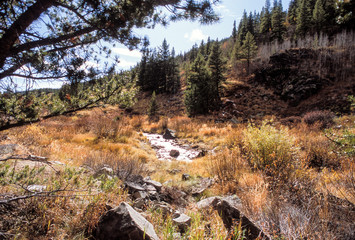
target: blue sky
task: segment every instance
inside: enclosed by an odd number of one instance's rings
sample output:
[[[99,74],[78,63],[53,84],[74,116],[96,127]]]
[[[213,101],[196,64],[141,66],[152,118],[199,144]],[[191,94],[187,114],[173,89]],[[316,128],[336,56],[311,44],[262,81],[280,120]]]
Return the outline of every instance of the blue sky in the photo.
[[[245,8],[248,14],[251,10],[253,13],[255,9],[259,13],[265,4],[265,0],[251,0],[247,1],[239,0],[224,0],[216,6],[217,13],[219,13],[221,18],[220,22],[210,25],[202,25],[196,22],[183,21],[172,23],[165,27],[161,26],[157,26],[153,29],[138,29],[135,33],[141,37],[148,36],[152,48],[160,46],[165,38],[170,46],[170,48],[174,47],[177,54],[179,53],[188,51],[195,43],[200,44],[201,40],[205,40],[209,37],[214,40],[218,38],[219,39],[227,38],[231,35],[234,19],[237,23],[237,27]],[[121,62],[118,67],[120,69],[128,69],[136,64],[140,59],[140,55],[139,51],[129,51],[123,46],[121,45],[115,48],[112,48],[113,52],[119,56]],[[287,10],[290,0],[282,0],[283,8]],[[271,6],[274,0],[271,0]]]
[[[228,38],[232,33],[233,23],[236,19],[237,27],[245,9],[248,13],[255,10],[259,13],[265,4],[265,0],[222,0],[219,4],[215,6],[216,11],[219,13],[221,20],[217,23],[210,25],[202,25],[197,22],[182,21],[171,23],[165,27],[159,25],[152,29],[138,29],[134,32],[140,37],[148,36],[151,47],[156,47],[160,46],[165,38],[170,46],[170,50],[173,46],[177,54],[187,52],[195,43],[200,44],[201,40],[206,40],[209,36],[212,40]],[[123,45],[117,44],[116,47],[110,46],[113,54],[119,56],[120,62],[117,67],[118,70],[126,70],[136,65],[141,60],[141,53],[137,50],[130,51]],[[39,88],[49,87],[50,88],[59,88],[63,82],[57,81],[51,82],[37,82],[34,87]],[[287,10],[290,0],[282,0],[283,8]],[[85,64],[96,67],[100,67],[96,63],[88,62]],[[273,0],[270,0],[272,6]]]

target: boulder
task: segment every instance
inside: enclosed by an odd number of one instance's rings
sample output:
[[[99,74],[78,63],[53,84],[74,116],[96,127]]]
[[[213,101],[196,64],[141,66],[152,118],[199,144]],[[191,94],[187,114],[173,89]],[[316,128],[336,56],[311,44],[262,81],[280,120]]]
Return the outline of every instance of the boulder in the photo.
[[[144,199],[148,197],[148,194],[144,191],[137,191],[133,193],[133,198],[136,199]]]
[[[27,190],[31,192],[41,192],[45,191],[47,187],[43,185],[29,185],[28,187],[27,185]]]
[[[163,135],[163,138],[168,140],[175,139],[175,137],[174,137],[169,129],[166,129]]]
[[[177,212],[174,213],[172,217],[173,217],[172,221],[177,225],[181,233],[182,232],[186,232],[187,228],[191,225],[191,218],[185,214],[181,213],[177,211]]]
[[[145,191],[144,187],[137,183],[133,182],[125,182],[125,187],[128,189],[129,193],[132,193],[140,191]]]
[[[180,154],[181,153],[177,150],[174,149],[170,151],[169,155],[172,157],[177,158]]]
[[[16,144],[2,144],[4,145],[0,145],[0,155],[3,155],[13,153],[18,145]]]
[[[161,191],[162,187],[162,184],[159,182],[149,179],[145,178],[144,181],[147,185],[151,185],[151,186],[155,187],[155,188],[158,192]]]
[[[189,180],[191,177],[189,174],[184,173],[183,175],[182,173],[182,180],[185,181]]]
[[[101,176],[101,175],[105,175],[110,176],[114,174],[114,172],[112,168],[108,166],[105,166],[101,168],[94,173],[94,176],[95,178]]]
[[[125,240],[157,240],[159,239],[154,229],[152,224],[146,220],[143,216],[133,209],[128,203],[122,202],[117,208],[109,210],[105,214],[100,217],[96,231],[95,235],[96,239],[101,240],[118,240],[116,239]]]
[[[218,212],[223,221],[223,222],[225,226],[228,230],[231,230],[234,225],[237,221],[241,221],[241,226],[243,230],[246,230],[247,238],[245,239],[258,239],[256,238],[270,239],[267,235],[263,233],[261,229],[253,223],[250,219],[243,215],[239,209],[235,206],[232,205],[230,201],[222,199],[216,202],[214,202],[215,206],[215,208]]]

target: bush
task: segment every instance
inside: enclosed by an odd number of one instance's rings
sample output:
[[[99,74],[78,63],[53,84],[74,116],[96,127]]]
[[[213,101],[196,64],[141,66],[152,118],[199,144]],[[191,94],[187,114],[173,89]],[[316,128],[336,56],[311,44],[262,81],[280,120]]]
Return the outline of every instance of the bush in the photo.
[[[244,132],[244,137],[243,141],[245,153],[248,159],[249,164],[255,169],[261,170],[269,174],[274,175],[274,174],[278,175],[289,168],[293,160],[293,156],[295,151],[293,146],[294,144],[294,140],[288,133],[286,128],[280,128],[280,130],[277,129],[270,124],[272,122],[264,121],[259,128],[250,124]]]
[[[322,128],[327,128],[334,124],[334,122],[333,120],[335,116],[334,115],[331,111],[325,110],[327,111],[313,111],[309,112],[304,115],[303,120],[307,125],[311,126],[317,124],[319,128],[324,129]]]

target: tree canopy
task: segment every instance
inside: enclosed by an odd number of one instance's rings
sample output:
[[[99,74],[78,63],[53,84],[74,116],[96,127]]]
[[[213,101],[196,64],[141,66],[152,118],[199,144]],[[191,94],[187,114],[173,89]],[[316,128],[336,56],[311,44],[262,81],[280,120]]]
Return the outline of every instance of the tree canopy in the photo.
[[[170,21],[175,21],[185,19],[198,20],[202,23],[210,23],[219,19],[213,10],[213,4],[220,1],[174,0],[126,0],[122,1],[116,0],[109,1],[101,0],[5,0],[0,2],[0,70],[0,88],[9,90],[13,77],[35,80],[58,79],[66,79],[75,84],[86,78],[96,76],[101,72],[94,68],[95,64],[88,65],[87,61],[100,62],[98,54],[110,54],[110,50],[101,41],[112,42],[118,41],[131,48],[139,47],[141,40],[133,34],[133,29],[146,27],[151,28],[158,24],[166,24]],[[104,69],[99,70],[106,73],[113,72],[114,67],[104,63]]]

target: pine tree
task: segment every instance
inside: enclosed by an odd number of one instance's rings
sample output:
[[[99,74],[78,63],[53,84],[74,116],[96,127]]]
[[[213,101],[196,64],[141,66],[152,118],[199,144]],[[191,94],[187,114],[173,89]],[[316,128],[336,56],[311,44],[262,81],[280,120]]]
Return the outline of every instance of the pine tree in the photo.
[[[333,0],[317,0],[314,7],[313,12],[312,20],[315,28],[318,33],[321,31],[325,31],[335,25],[335,1]]]
[[[311,4],[309,0],[300,0],[300,5],[298,6],[297,13],[297,19],[296,32],[298,36],[304,37],[306,33],[311,27],[311,11],[310,4]]]
[[[223,73],[225,68],[225,64],[223,60],[222,59],[222,53],[218,41],[215,41],[212,47],[212,51],[209,57],[208,62],[207,64],[210,71],[210,92],[209,90],[210,101],[209,106],[210,110],[213,109],[217,109],[220,103],[220,87],[221,83],[225,80]]]
[[[291,0],[289,4],[287,15],[287,20],[290,25],[296,25],[297,21],[297,0]]]
[[[187,80],[187,89],[185,93],[185,105],[189,116],[193,116],[197,114],[203,114],[208,112],[209,108],[208,104],[209,102],[209,87],[208,85],[209,81],[209,77],[208,72],[206,68],[206,62],[203,56],[199,53],[190,68],[189,74]]]
[[[284,20],[284,15],[282,9],[282,5],[281,1],[277,2],[277,0],[274,0],[274,5],[273,7],[271,20],[272,26],[272,39],[276,39],[279,41],[281,41],[283,37],[283,35],[286,30],[284,26],[285,18]]]
[[[239,41],[236,41],[233,47],[232,56],[232,62],[235,62],[239,60],[243,57],[242,53],[242,49],[241,45]]]
[[[246,11],[244,10],[242,19],[241,20],[239,24],[238,31],[238,40],[241,42],[243,42],[245,38],[245,36],[248,31],[248,17]]]
[[[260,33],[263,38],[264,41],[268,41],[270,37],[270,31],[272,26],[271,21],[270,4],[270,0],[266,0],[265,7],[263,8],[261,20],[260,25]]]
[[[235,19],[233,25],[232,36],[233,42],[235,42],[237,38],[237,31],[236,26],[236,22]]]
[[[153,91],[149,106],[148,111],[148,116],[151,118],[157,115],[158,109],[158,105],[156,99],[156,95],[155,91]]]
[[[253,35],[249,32],[248,32],[245,39],[243,43],[242,50],[244,56],[247,60],[247,74],[249,74],[250,62],[251,59],[256,55],[257,51],[257,46]]]

